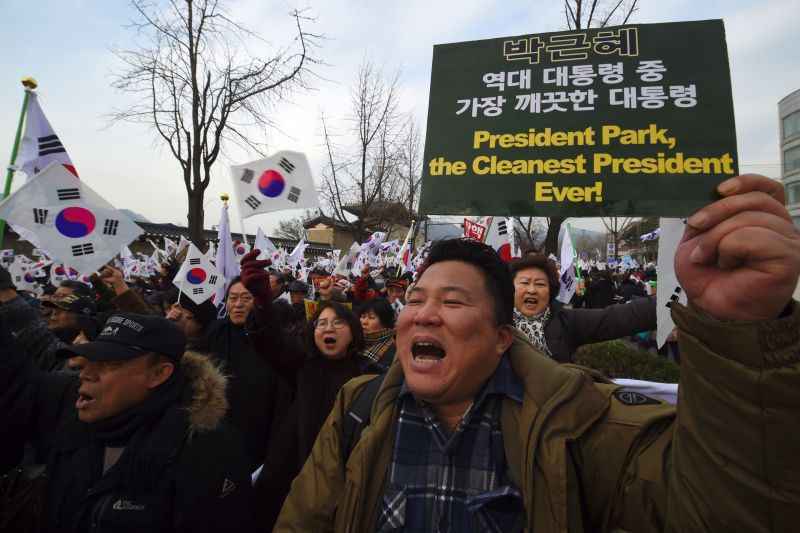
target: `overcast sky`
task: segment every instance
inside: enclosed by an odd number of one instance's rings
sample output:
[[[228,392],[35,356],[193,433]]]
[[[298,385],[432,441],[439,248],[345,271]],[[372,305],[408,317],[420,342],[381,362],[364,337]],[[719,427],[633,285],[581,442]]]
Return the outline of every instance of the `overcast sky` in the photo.
[[[178,165],[147,127],[120,123],[109,128],[106,115],[129,101],[110,86],[110,73],[120,67],[110,49],[131,47],[135,35],[124,26],[135,16],[131,7],[123,0],[4,0],[0,27],[5,49],[0,58],[0,157],[8,161],[23,94],[19,79],[29,75],[37,78],[41,105],[84,180],[117,208],[129,208],[154,221],[186,225],[186,197]],[[328,64],[316,70],[323,79],[315,82],[315,90],[298,94],[274,112],[277,129],[268,138],[270,150],[293,149],[308,153],[317,179],[325,162],[319,117],[323,111],[336,131],[344,131],[350,86],[364,57],[370,59],[390,73],[401,71],[401,109],[413,113],[423,128],[427,110],[432,44],[561,30],[565,28],[561,0],[534,1],[420,0],[389,1],[349,0],[295,2],[288,0],[233,0],[231,13],[277,46],[288,45],[293,29],[288,13],[295,7],[308,8],[317,21],[307,29],[327,36],[318,54]],[[800,86],[797,22],[800,18],[800,1],[791,0],[639,0],[640,9],[630,22],[648,23],[721,18],[725,21],[732,77],[741,170],[780,177],[777,101]],[[217,165],[207,195],[206,227],[217,223],[220,209],[219,192],[231,191],[227,164],[254,159],[254,154],[231,151],[233,161],[223,160]],[[296,211],[247,219],[247,231],[251,232],[260,224],[269,234],[280,218],[296,216]],[[598,227],[595,220],[583,219],[572,222],[583,227]],[[239,230],[237,215],[233,213],[233,229]],[[15,186],[24,180],[20,173]]]

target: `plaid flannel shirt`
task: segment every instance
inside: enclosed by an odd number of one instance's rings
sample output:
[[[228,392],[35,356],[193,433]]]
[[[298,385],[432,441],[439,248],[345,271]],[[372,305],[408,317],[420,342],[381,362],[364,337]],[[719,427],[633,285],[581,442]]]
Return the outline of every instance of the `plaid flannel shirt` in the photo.
[[[362,373],[377,373],[382,374],[386,372],[393,362],[395,353],[395,333],[393,329],[384,329],[377,332],[365,335],[365,347],[360,354],[359,362]]]
[[[404,383],[398,399],[401,403],[394,450],[377,526],[377,532],[415,532],[465,533],[483,531],[511,533],[521,531],[524,525],[524,510],[519,490],[512,485],[508,475],[500,423],[502,400],[505,395],[521,404],[524,391],[522,383],[513,371],[505,355],[454,432],[450,435],[442,426],[429,406],[416,401]]]

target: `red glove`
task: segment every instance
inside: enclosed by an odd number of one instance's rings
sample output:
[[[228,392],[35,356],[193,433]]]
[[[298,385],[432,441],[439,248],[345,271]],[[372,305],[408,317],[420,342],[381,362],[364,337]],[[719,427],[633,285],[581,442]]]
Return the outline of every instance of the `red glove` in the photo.
[[[241,280],[244,285],[253,296],[257,307],[264,307],[271,304],[272,299],[269,281],[269,273],[264,269],[271,265],[271,260],[257,260],[260,250],[254,249],[243,257],[241,261]]]

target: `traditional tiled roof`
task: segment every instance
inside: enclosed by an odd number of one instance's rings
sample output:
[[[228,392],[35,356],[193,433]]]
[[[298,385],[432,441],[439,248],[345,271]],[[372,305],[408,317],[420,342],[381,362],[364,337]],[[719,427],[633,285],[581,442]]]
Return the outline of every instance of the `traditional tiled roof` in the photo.
[[[135,221],[144,231],[143,238],[164,237],[178,240],[181,236],[189,238],[189,231],[187,227],[177,225],[170,223],[155,223]],[[327,252],[332,251],[332,246],[322,243],[310,243],[306,251],[306,255],[316,256],[323,255]],[[290,250],[298,244],[297,240],[278,237],[268,237],[276,246]],[[218,232],[214,230],[204,229],[203,236],[206,241],[218,242]],[[234,240],[242,241],[242,233],[232,232],[230,237]],[[251,246],[255,241],[255,234],[246,234],[247,241]]]

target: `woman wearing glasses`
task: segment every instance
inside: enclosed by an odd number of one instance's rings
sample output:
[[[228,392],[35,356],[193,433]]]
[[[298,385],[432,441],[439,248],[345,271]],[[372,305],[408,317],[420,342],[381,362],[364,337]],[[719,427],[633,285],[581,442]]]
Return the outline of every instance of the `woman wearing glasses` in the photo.
[[[351,311],[341,303],[330,301],[321,303],[313,321],[309,323],[305,338],[305,358],[297,356],[287,359],[302,362],[296,369],[295,380],[295,399],[280,427],[269,442],[263,468],[255,484],[259,503],[259,527],[264,531],[271,531],[293,479],[299,472],[310,453],[317,436],[334,403],[337,394],[342,385],[352,378],[361,374],[359,363],[356,356],[363,347],[363,334],[361,324]],[[292,343],[284,342],[284,350],[289,349]]]

